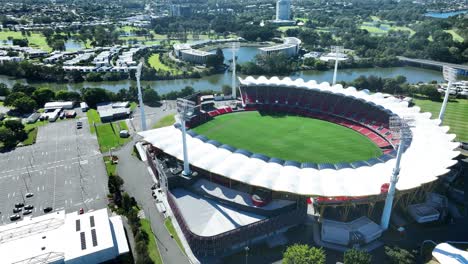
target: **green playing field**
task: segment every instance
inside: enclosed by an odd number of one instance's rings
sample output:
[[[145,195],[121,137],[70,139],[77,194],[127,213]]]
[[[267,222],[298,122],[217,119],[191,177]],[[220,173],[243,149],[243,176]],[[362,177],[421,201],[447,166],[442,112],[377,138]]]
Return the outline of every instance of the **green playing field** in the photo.
[[[325,121],[298,116],[286,115],[263,115],[258,112],[243,112],[227,114],[216,117],[212,120],[193,129],[197,133],[224,144],[273,157],[301,162],[329,163],[350,162],[358,161],[380,156],[382,152],[373,142],[366,137],[348,128]]]

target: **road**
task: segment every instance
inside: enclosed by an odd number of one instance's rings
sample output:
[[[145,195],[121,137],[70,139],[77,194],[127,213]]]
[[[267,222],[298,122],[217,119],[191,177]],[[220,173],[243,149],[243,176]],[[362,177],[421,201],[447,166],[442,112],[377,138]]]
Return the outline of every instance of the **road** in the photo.
[[[145,105],[144,108],[146,119],[147,129],[151,129],[153,125],[157,123],[161,118],[167,115],[176,113],[175,105],[175,101],[167,101],[162,103],[162,107],[150,107]],[[131,119],[129,121],[128,127],[133,131],[141,131],[141,118],[140,109],[141,108],[137,107],[134,112]]]
[[[84,208],[86,210],[105,208],[107,204],[107,178],[103,161],[98,146],[96,137],[90,134],[87,121],[84,120],[82,129],[76,129],[76,120],[65,120],[54,123],[50,123],[39,128],[36,144],[29,146],[21,147],[6,153],[0,153],[0,224],[10,223],[9,216],[13,214],[12,210],[16,202],[23,202],[34,206],[33,213],[27,217],[43,215],[43,209],[50,206],[55,210],[64,210],[71,212]],[[35,195],[31,198],[23,198],[28,191]]]
[[[157,244],[163,260],[164,264],[180,264],[189,263],[188,259],[182,252],[173,238],[171,238],[164,225],[164,218],[158,211],[151,193],[151,187],[153,182],[148,172],[146,165],[131,154],[133,146],[136,140],[134,140],[115,153],[119,158],[119,163],[117,168],[117,172],[124,181],[124,190],[136,199],[136,200],[145,213],[145,217],[150,220],[152,229],[156,237]]]

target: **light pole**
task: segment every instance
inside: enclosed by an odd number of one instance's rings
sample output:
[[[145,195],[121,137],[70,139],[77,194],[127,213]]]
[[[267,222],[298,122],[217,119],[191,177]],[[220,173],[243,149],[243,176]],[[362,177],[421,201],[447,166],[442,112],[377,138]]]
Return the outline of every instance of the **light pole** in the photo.
[[[457,71],[456,69],[450,67],[444,66],[443,69],[443,73],[444,79],[448,82],[443,103],[439,114],[439,118],[441,121],[441,126],[443,121],[446,109],[448,102],[450,90],[452,83],[456,81]]]
[[[337,75],[338,63],[339,57],[342,53],[344,48],[342,47],[344,46],[332,46],[331,48],[331,52],[334,53],[335,53],[335,62],[333,78],[332,85],[335,85],[336,83]]]
[[[401,140],[397,146],[397,151],[396,164],[393,170],[393,173],[390,180],[390,184],[385,203],[381,219],[381,227],[384,231],[388,229],[396,189],[396,185],[399,179],[400,167],[400,163],[405,146],[406,140],[411,138],[412,134],[410,129],[410,125],[412,122],[412,118],[403,119],[397,116],[391,116],[389,122],[392,132],[394,138],[398,138]]]
[[[185,99],[181,98],[177,99],[177,112],[178,112],[181,123],[182,135],[183,151],[184,161],[184,166],[183,175],[187,176],[191,175],[191,172],[189,166],[188,155],[187,151],[186,134],[186,121],[190,120],[190,118],[193,114],[195,103],[192,101]]]
[[[142,68],[142,62],[140,62],[137,67],[137,70],[135,75],[137,82],[138,94],[138,98],[140,107],[141,123],[141,130],[144,131],[146,130],[146,121],[144,108],[142,94],[140,81]]]
[[[245,263],[248,264],[248,253],[250,249],[247,245],[244,249],[245,251],[245,255],[246,253],[245,258]]]
[[[233,42],[232,45],[231,49],[232,51],[232,98],[235,99],[236,99],[236,58],[235,54],[237,50],[238,50],[240,45],[239,42]]]

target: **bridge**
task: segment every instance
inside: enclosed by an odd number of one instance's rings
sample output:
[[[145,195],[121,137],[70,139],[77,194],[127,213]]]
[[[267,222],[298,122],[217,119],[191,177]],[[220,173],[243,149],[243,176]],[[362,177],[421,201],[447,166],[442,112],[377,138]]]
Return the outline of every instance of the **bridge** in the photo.
[[[432,68],[442,69],[444,65],[445,66],[451,67],[457,69],[458,69],[458,74],[467,76],[468,74],[468,65],[449,63],[436,61],[423,59],[414,59],[401,56],[397,56],[397,58],[401,61],[411,64],[421,65],[428,66]]]

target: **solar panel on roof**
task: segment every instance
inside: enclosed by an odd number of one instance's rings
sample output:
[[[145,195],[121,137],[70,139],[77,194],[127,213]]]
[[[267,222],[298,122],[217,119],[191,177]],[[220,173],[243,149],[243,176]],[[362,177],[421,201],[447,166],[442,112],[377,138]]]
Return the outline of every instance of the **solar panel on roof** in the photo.
[[[81,245],[81,249],[84,250],[86,249],[86,245],[85,234],[86,233],[82,232],[80,234]]]
[[[98,245],[97,240],[96,230],[94,229],[91,230],[92,242],[94,247]]]
[[[80,231],[80,225],[81,227],[80,222],[80,220],[78,220],[80,219],[76,220],[76,231]]]
[[[90,216],[90,226],[93,227],[95,226],[94,216]]]

